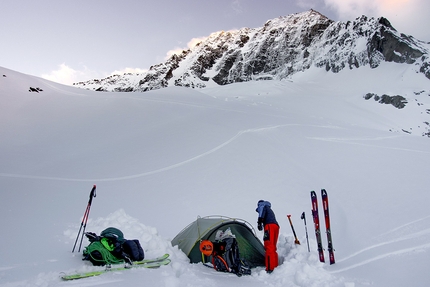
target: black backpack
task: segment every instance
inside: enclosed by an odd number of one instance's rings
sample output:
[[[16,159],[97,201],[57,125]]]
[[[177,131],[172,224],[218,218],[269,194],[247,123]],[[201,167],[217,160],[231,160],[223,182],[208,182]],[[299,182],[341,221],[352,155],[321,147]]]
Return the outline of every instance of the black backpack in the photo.
[[[217,271],[226,272],[230,272],[235,274],[239,276],[251,274],[251,270],[247,263],[242,259],[240,257],[239,249],[237,241],[234,237],[230,237],[214,242],[213,243],[214,248],[212,256],[212,263],[214,267]]]
[[[133,261],[140,261],[144,259],[144,253],[143,249],[140,244],[139,240],[135,239],[131,240],[127,240],[122,244],[122,248],[125,254],[126,253],[128,255],[132,262]]]

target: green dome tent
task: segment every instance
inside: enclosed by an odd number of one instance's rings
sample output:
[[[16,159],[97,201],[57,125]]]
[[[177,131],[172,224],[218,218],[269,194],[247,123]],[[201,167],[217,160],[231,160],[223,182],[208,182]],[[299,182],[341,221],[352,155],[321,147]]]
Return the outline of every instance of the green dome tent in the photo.
[[[189,258],[191,263],[196,263],[204,261],[202,254],[199,249],[200,242],[203,240],[208,240],[215,241],[215,236],[217,231],[220,230],[224,231],[229,228],[234,236],[235,235],[238,245],[241,258],[246,260],[250,267],[265,266],[265,252],[264,247],[260,240],[256,236],[253,227],[247,222],[243,220],[217,216],[202,217],[204,218],[199,217],[193,222],[183,229],[172,241],[172,246],[176,246],[186,254]]]

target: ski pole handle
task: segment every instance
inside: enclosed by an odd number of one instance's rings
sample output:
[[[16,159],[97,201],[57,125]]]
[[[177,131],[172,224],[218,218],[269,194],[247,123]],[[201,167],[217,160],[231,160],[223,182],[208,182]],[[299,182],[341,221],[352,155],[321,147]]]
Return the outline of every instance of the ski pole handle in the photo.
[[[92,199],[96,197],[96,185],[93,185],[93,187],[90,193],[89,198],[89,205],[91,205],[92,201]]]
[[[306,226],[306,221],[305,212],[302,212],[301,217],[301,219],[303,219]]]

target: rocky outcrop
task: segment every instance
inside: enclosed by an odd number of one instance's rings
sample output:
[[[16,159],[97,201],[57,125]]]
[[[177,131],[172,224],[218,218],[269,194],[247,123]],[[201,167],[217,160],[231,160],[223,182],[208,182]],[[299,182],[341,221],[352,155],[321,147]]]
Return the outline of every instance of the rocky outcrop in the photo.
[[[372,98],[376,101],[382,104],[390,104],[399,109],[403,109],[406,106],[407,102],[406,98],[402,96],[398,95],[392,96],[385,94],[381,96],[378,95],[373,93],[368,93],[363,97],[367,100],[371,99]]]
[[[370,18],[363,16],[353,21],[343,22],[335,22],[313,10],[305,12],[277,18],[267,21],[262,28],[246,28],[236,31],[223,31],[214,33],[191,49],[184,51],[178,55],[174,55],[164,63],[153,66],[146,73],[138,74],[116,75],[105,79],[76,83],[75,86],[96,90],[115,91],[145,91],[162,88],[174,85],[195,88],[203,88],[211,81],[219,85],[255,80],[281,79],[314,66],[336,73],[345,68],[353,69],[365,66],[376,68],[384,61],[416,65],[418,71],[430,79],[429,44],[398,32],[386,18]]]

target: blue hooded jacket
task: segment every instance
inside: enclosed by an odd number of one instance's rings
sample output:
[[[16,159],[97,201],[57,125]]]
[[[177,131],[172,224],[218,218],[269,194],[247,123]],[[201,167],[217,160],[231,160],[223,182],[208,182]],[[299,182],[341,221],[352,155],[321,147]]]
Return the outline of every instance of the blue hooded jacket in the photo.
[[[279,226],[278,221],[277,223],[276,217],[272,209],[271,208],[271,203],[267,201],[261,200],[260,200],[257,207],[256,212],[258,212],[259,221],[260,221],[260,217],[263,224],[263,225],[270,224],[276,224]]]

